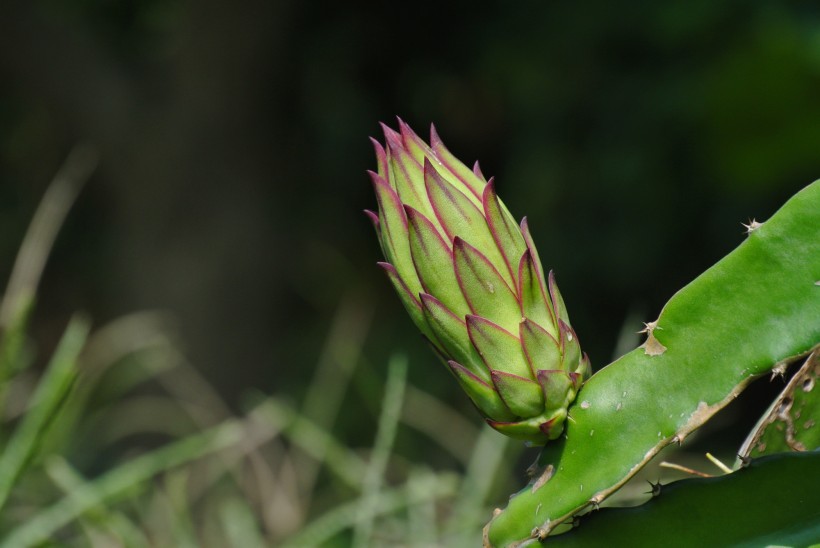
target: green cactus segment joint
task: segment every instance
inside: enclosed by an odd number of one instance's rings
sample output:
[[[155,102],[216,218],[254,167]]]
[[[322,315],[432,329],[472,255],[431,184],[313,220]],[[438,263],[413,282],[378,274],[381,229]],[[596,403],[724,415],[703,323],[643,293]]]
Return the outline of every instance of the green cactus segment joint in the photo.
[[[533,544],[584,509],[595,506],[620,487],[665,446],[680,441],[735,398],[750,382],[807,353],[820,343],[820,293],[813,284],[820,272],[820,182],[816,182],[793,196],[779,211],[745,238],[740,246],[672,297],[660,314],[654,331],[667,350],[660,355],[648,355],[643,347],[634,350],[594,374],[577,393],[578,405],[569,406],[565,437],[544,447],[538,462],[541,470],[551,464],[555,471],[551,478],[536,490],[525,488],[511,498],[506,509],[496,514],[485,530],[486,546],[506,547]],[[805,432],[820,430],[814,425]]]
[[[433,127],[429,146],[400,119],[398,132],[383,125],[385,146],[372,139],[377,161],[377,171],[369,173],[377,199],[379,213],[365,211],[377,233],[386,261],[381,264],[412,320],[431,344],[488,423],[500,432],[533,445],[542,445],[561,436],[569,407],[591,371],[588,357],[583,353],[552,272],[545,275],[525,219],[519,227],[496,193],[494,180],[486,181],[477,165],[471,170],[456,159],[444,146]]]

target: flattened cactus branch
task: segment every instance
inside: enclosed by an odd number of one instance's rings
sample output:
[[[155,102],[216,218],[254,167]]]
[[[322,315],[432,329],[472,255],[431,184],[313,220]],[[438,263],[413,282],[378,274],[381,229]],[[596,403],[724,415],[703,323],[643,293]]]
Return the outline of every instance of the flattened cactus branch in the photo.
[[[530,485],[512,497],[506,509],[498,513],[485,529],[485,544],[501,547],[527,545],[547,536],[558,525],[583,509],[600,503],[630,478],[663,447],[682,440],[740,393],[753,379],[770,372],[774,367],[807,353],[820,342],[820,204],[820,182],[815,182],[791,198],[773,217],[755,228],[740,246],[671,298],[654,324],[653,336],[664,349],[649,353],[645,348],[636,349],[599,371],[583,387],[569,413],[565,438],[543,449],[540,464],[555,471],[547,481]]]
[[[562,435],[568,407],[592,369],[572,327],[552,272],[545,274],[525,220],[519,226],[496,194],[493,180],[486,181],[477,164],[471,171],[445,148],[433,127],[429,146],[400,119],[398,132],[384,126],[385,147],[373,139],[377,160],[377,172],[370,172],[379,207],[378,213],[366,211],[375,228],[387,262],[379,263],[388,276],[414,323],[429,341],[490,426],[511,437],[539,446]]]
[[[546,545],[552,548],[603,546],[758,546],[776,545],[785,546],[808,546],[820,541],[820,490],[812,480],[820,467],[820,452],[782,454],[753,460],[747,467],[732,474],[708,479],[689,479],[662,486],[659,494],[644,505],[630,508],[607,508],[581,519],[580,526],[568,533],[550,538]],[[772,493],[777,493],[777,505],[772,504]]]

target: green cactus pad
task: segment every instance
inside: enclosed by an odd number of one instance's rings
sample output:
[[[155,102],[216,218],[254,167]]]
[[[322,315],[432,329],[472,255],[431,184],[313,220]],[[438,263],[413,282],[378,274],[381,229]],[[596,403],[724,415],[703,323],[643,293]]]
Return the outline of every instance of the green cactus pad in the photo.
[[[719,546],[807,546],[820,541],[820,491],[815,480],[820,466],[820,452],[783,454],[754,460],[748,467],[726,476],[683,480],[662,486],[658,495],[644,505],[631,508],[604,509],[581,519],[579,525],[570,532],[550,538],[546,545],[552,548],[603,546],[662,546],[666,547]],[[776,506],[772,504],[771,493],[778,493]]]
[[[556,472],[544,484],[528,487],[512,497],[506,509],[498,513],[484,530],[487,543],[497,547],[518,546],[550,533],[554,527],[584,509],[598,504],[627,481],[663,447],[682,440],[738,395],[752,380],[771,371],[778,364],[808,353],[820,340],[820,185],[817,181],[790,199],[772,218],[753,230],[739,247],[675,295],[664,308],[657,321],[650,324],[648,345],[633,351],[596,373],[582,388],[569,412],[565,438],[544,448],[539,464]]]

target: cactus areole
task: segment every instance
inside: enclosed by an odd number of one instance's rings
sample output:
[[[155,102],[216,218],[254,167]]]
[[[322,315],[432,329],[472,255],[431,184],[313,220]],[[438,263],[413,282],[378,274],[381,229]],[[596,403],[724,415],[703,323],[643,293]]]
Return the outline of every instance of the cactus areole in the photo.
[[[551,271],[545,274],[524,218],[519,226],[496,194],[493,179],[486,181],[477,164],[471,171],[445,148],[432,126],[429,146],[400,119],[398,132],[383,125],[385,146],[373,139],[377,160],[377,172],[369,172],[378,202],[378,213],[366,211],[375,227],[386,261],[380,263],[414,322],[435,349],[490,426],[501,433],[539,446],[562,435],[568,407],[591,372],[588,357],[582,352]]]

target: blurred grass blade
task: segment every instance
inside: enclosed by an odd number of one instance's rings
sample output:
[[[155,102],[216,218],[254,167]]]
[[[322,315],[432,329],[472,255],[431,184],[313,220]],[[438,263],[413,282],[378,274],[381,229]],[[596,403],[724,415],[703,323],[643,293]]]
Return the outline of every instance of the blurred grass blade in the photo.
[[[354,525],[360,520],[361,502],[357,500],[346,504],[339,505],[309,524],[298,533],[282,544],[282,548],[300,548],[318,546]],[[456,492],[458,485],[458,477],[452,474],[438,474],[429,489],[423,492],[411,491],[407,485],[397,488],[384,490],[376,494],[373,501],[373,512],[372,517],[387,515],[412,505],[416,505],[431,500],[436,500],[452,496]]]
[[[352,374],[359,360],[366,335],[368,333],[373,312],[373,305],[358,294],[350,293],[345,296],[340,304],[324,347],[303,403],[301,415],[311,420],[320,428],[326,431],[331,430],[337,417]],[[312,453],[313,459],[306,460],[299,468],[299,477],[303,493],[306,498],[305,505],[309,506],[319,471],[328,455],[329,447],[323,446],[321,440]]]
[[[72,150],[50,184],[34,215],[15,262],[6,291],[0,304],[0,330],[4,331],[19,318],[22,309],[27,308],[33,300],[46,261],[60,228],[83,185],[96,168],[98,157],[96,150],[89,145],[77,145]]]
[[[35,452],[51,420],[65,399],[76,376],[76,361],[88,335],[89,326],[87,321],[75,317],[70,322],[52,357],[50,362],[34,393],[29,407],[0,456],[0,509],[4,505],[16,481]]]
[[[472,450],[474,441],[479,436],[479,428],[450,405],[426,392],[409,384],[406,388],[405,402],[402,412],[402,422],[425,434],[444,448],[465,465],[475,456]]]
[[[19,301],[15,316],[10,319],[8,324],[4,326],[0,338],[0,402],[4,402],[7,388],[7,382],[18,372],[26,368],[30,361],[25,354],[25,343],[29,317],[34,307],[34,297]]]
[[[6,289],[0,302],[0,404],[5,400],[7,386],[3,383],[16,372],[28,365],[23,355],[25,336],[29,316],[34,306],[37,287],[50,252],[59,230],[82,187],[96,168],[98,157],[96,150],[89,145],[77,145],[72,150],[48,187],[32,219],[14,262]]]
[[[631,508],[606,509],[590,513],[572,532],[548,538],[547,546],[558,548],[598,546],[741,546],[745,547],[778,545],[789,546],[806,546],[820,541],[820,491],[817,487],[817,472],[820,468],[820,452],[779,454],[755,460],[747,467],[725,476],[682,480],[662,487],[660,494],[644,505]]]
[[[114,536],[126,548],[135,548],[149,546],[149,541],[145,534],[125,515],[111,508],[100,507],[87,513],[87,518],[106,532]],[[65,459],[59,456],[53,456],[48,458],[45,464],[47,473],[51,480],[65,493],[70,493],[84,485],[86,481]]]
[[[407,370],[407,359],[403,356],[393,356],[390,361],[388,367],[388,375],[382,409],[379,421],[378,429],[371,456],[370,462],[364,479],[359,514],[354,532],[353,547],[368,547],[373,525],[373,520],[377,510],[379,492],[382,486],[383,478],[391,452],[401,414],[405,390]]]
[[[125,397],[139,385],[157,376],[163,371],[175,365],[178,352],[166,332],[171,329],[169,320],[159,313],[145,311],[120,317],[102,326],[96,326],[86,341],[78,367],[81,376],[72,390],[71,397],[61,409],[55,421],[50,439],[58,447],[81,446],[87,443],[92,443],[101,448],[106,443],[114,443],[118,440],[133,434],[134,418],[148,419],[156,416],[156,412],[126,415],[136,404],[138,400]],[[104,392],[109,401],[122,402],[100,413],[88,414],[95,405],[95,397]],[[155,421],[163,427],[178,425],[179,420]],[[180,413],[176,410],[169,416],[178,417]],[[118,418],[116,414],[125,415],[125,421]],[[136,421],[139,425],[145,421]]]
[[[472,457],[468,465],[455,506],[453,519],[449,520],[449,533],[478,530],[481,523],[486,520],[486,515],[482,512],[498,470],[510,443],[508,438],[500,436],[490,427],[483,428],[472,449]]]
[[[191,510],[187,494],[187,487],[190,474],[188,468],[181,468],[168,471],[163,477],[163,488],[159,489],[160,498],[167,509],[167,514],[171,527],[173,543],[176,548],[198,548],[194,523],[191,516]]]
[[[86,512],[112,499],[118,495],[164,471],[239,443],[243,438],[244,430],[237,421],[228,421],[210,430],[195,434],[133,459],[102,475],[98,478],[74,489],[70,494],[53,505],[44,509],[10,532],[0,543],[1,548],[21,548],[33,546],[46,541],[58,530]]]
[[[220,509],[220,519],[230,546],[246,548],[264,548],[266,544],[259,531],[257,519],[252,510],[244,501],[236,498],[230,498],[223,503]]]
[[[273,398],[268,398],[256,408],[257,415],[281,430],[284,436],[310,456],[325,463],[328,470],[351,487],[359,488],[366,471],[366,464],[357,454],[338,441],[330,434],[283,402]]]
[[[629,352],[639,345],[641,341],[641,337],[640,330],[642,326],[641,320],[646,317],[641,308],[633,306],[627,313],[624,319],[617,337],[612,356],[612,362]]]
[[[409,498],[421,501],[417,504],[409,504],[408,511],[406,533],[407,545],[412,546],[435,546],[438,535],[436,500],[429,498],[424,498],[424,494],[434,487],[436,479],[435,474],[426,469],[417,469],[412,471],[406,482]]]

